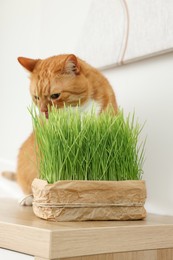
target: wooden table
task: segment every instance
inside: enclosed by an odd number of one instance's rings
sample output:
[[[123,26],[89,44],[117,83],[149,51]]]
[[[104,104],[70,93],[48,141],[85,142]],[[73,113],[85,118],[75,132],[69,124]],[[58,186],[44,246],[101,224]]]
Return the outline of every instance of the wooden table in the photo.
[[[64,222],[54,223],[39,219],[33,213],[31,207],[25,207],[19,206],[15,200],[1,199],[0,202],[0,247],[28,254],[35,256],[35,260],[57,259],[86,260],[161,260],[173,260],[173,217],[160,216],[156,215],[148,215],[147,219],[142,221],[133,221],[85,222]]]

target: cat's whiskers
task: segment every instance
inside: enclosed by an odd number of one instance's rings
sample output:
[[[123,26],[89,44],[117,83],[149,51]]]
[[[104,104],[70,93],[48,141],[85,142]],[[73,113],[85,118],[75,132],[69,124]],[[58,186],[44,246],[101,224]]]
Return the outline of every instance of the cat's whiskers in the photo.
[[[94,100],[94,99],[91,98],[84,102],[85,103],[80,104],[80,100],[77,102],[75,102],[75,105],[71,105],[71,104],[64,103],[64,108],[65,108],[69,106],[75,111],[77,109],[78,109],[80,113],[87,113],[89,114],[93,112],[94,109],[94,113],[98,115],[100,114],[102,106],[99,102]],[[59,108],[62,109],[63,109],[63,108]]]
[[[92,99],[89,99],[88,101],[79,107],[80,112],[83,113],[89,113],[93,112],[93,108],[95,113],[97,115],[99,115],[101,111],[101,104],[98,102]]]

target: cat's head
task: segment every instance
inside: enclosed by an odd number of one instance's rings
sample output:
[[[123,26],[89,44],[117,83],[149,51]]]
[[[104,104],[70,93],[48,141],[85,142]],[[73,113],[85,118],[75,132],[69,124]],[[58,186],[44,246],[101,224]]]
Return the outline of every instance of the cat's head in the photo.
[[[69,55],[60,55],[48,58],[43,60],[39,59],[32,59],[21,57],[18,58],[19,63],[30,73],[30,92],[33,100],[35,104],[39,107],[41,112],[45,113],[46,117],[48,117],[48,107],[53,105],[58,108],[63,108],[65,103],[66,106],[75,106],[84,104],[89,98],[90,92],[88,81],[86,77],[84,76],[80,61],[75,55],[71,54]]]

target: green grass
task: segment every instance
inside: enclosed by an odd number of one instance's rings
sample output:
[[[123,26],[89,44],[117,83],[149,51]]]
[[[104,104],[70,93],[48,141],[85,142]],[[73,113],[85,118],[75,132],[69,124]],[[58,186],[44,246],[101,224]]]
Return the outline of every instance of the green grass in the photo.
[[[121,110],[115,117],[110,110],[101,114],[100,116],[96,116],[94,110],[89,114],[80,114],[78,109],[71,108],[57,109],[53,107],[49,115],[48,121],[44,116],[36,114],[36,109],[32,107],[30,111],[33,121],[33,126],[36,138],[38,165],[40,174],[40,178],[48,181],[48,183],[53,183],[59,180],[137,180],[141,179],[143,172],[142,168],[144,159],[144,150],[145,142],[138,144],[139,138],[142,128],[135,120],[134,115],[130,115],[126,118]]]

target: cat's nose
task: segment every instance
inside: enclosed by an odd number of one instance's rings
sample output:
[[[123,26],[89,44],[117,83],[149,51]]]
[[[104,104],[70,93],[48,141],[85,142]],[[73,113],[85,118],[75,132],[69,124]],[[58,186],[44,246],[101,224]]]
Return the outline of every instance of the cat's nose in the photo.
[[[48,112],[48,108],[47,105],[43,104],[41,104],[40,109],[40,111],[44,113]]]

